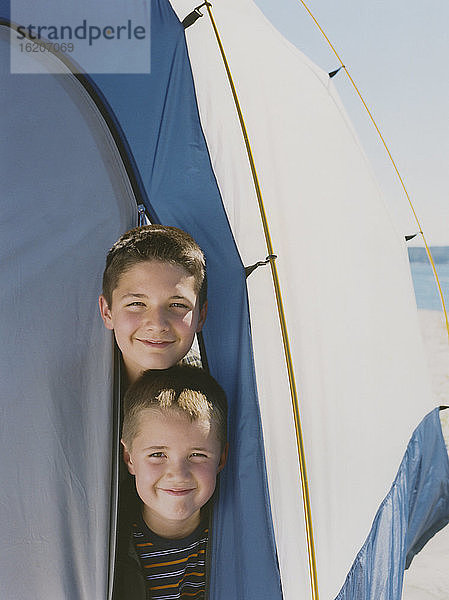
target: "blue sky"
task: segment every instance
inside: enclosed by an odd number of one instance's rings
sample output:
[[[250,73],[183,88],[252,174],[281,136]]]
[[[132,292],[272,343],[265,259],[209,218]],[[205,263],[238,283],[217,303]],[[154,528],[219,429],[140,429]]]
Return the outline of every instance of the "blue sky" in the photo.
[[[308,0],[307,5],[327,34],[358,86],[377,122],[401,173],[421,223],[428,242],[434,245],[449,245],[449,2],[445,0],[428,0],[424,2],[416,0],[376,0]],[[407,201],[375,131],[345,74],[341,72],[334,80],[348,112],[373,167],[389,208],[400,233],[414,233],[417,228]],[[338,67],[338,61],[299,0],[255,0],[272,22],[283,34],[321,67],[328,71]]]

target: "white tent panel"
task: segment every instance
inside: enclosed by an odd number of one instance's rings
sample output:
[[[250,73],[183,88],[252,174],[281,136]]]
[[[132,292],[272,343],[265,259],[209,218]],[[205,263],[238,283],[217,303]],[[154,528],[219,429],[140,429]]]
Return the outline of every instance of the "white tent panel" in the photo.
[[[212,9],[235,83],[254,155],[278,266],[299,394],[312,506],[320,595],[327,599],[335,597],[370,528],[376,509],[391,485],[411,432],[432,405],[405,247],[391,221],[362,150],[329,77],[273,29],[271,25],[250,0],[215,1]],[[263,423],[271,500],[283,588],[286,600],[310,596],[295,435],[281,340],[268,266],[256,270],[248,279],[255,360]],[[249,167],[231,94],[208,16],[204,16],[186,31],[202,123],[226,210],[245,265],[264,259],[267,254]],[[184,0],[171,1],[182,20],[192,7]]]

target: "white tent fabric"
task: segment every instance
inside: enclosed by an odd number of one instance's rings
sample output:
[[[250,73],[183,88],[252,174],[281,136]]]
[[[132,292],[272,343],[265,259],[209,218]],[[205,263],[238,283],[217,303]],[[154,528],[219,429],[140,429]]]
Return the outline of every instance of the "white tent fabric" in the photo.
[[[109,533],[111,529],[112,427],[112,339],[99,318],[97,303],[106,252],[120,234],[136,223],[136,203],[118,151],[98,109],[68,69],[49,55],[37,54],[42,75],[9,75],[9,29],[0,27],[1,128],[2,211],[0,224],[1,324],[1,420],[0,513],[3,545],[0,557],[0,596],[2,600],[88,598],[108,598]]]
[[[233,76],[253,149],[279,272],[299,394],[312,508],[320,597],[330,599],[336,595],[369,530],[378,505],[390,487],[412,431],[432,405],[405,246],[393,226],[363,152],[329,77],[279,34],[250,0],[217,0],[212,9]],[[292,410],[269,266],[259,268],[248,278],[254,351],[265,443],[271,501],[284,596],[286,600],[310,597],[304,522]],[[264,259],[267,252],[246,153],[226,75],[208,16],[204,16],[186,31],[201,119],[214,169],[235,238],[245,266]],[[180,20],[193,9],[189,1],[171,0]]]

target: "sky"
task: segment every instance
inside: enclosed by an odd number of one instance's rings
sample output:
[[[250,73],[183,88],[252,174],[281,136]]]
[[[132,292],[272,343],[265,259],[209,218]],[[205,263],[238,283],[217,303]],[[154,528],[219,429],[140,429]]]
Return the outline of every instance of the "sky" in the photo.
[[[402,176],[428,243],[432,245],[449,245],[449,0],[304,0],[327,35],[358,87],[378,125]],[[374,170],[388,207],[399,231],[404,235],[416,233],[418,229],[408,202],[381,142],[343,69],[333,80]],[[254,0],[271,21],[288,39],[324,70],[331,71],[339,66],[338,60],[299,0]],[[424,245],[420,235],[411,245]]]

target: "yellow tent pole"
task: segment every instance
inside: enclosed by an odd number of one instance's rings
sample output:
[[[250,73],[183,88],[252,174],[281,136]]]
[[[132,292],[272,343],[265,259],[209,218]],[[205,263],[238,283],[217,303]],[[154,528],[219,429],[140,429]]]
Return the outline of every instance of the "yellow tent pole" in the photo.
[[[305,0],[299,0],[327,42],[350,81],[365,109],[385,149],[393,167],[412,211],[425,247],[426,251],[433,273],[437,287],[445,319],[446,328],[449,342],[449,320],[444,298],[439,278],[434,260],[415,209],[405,185],[404,181],[395,162],[387,144],[374,118],[356,84],[332,43],[321,26],[304,1]]]
[[[319,600],[317,574],[310,499],[305,456],[305,452],[300,417],[298,398],[285,316],[280,286],[269,229],[268,223],[254,160],[243,115],[227,59],[209,2],[206,6],[226,71],[238,116],[250,166],[267,248],[267,252],[270,257],[270,264],[280,324],[290,389],[295,426],[300,469],[302,493],[304,508],[308,553],[312,600]]]

